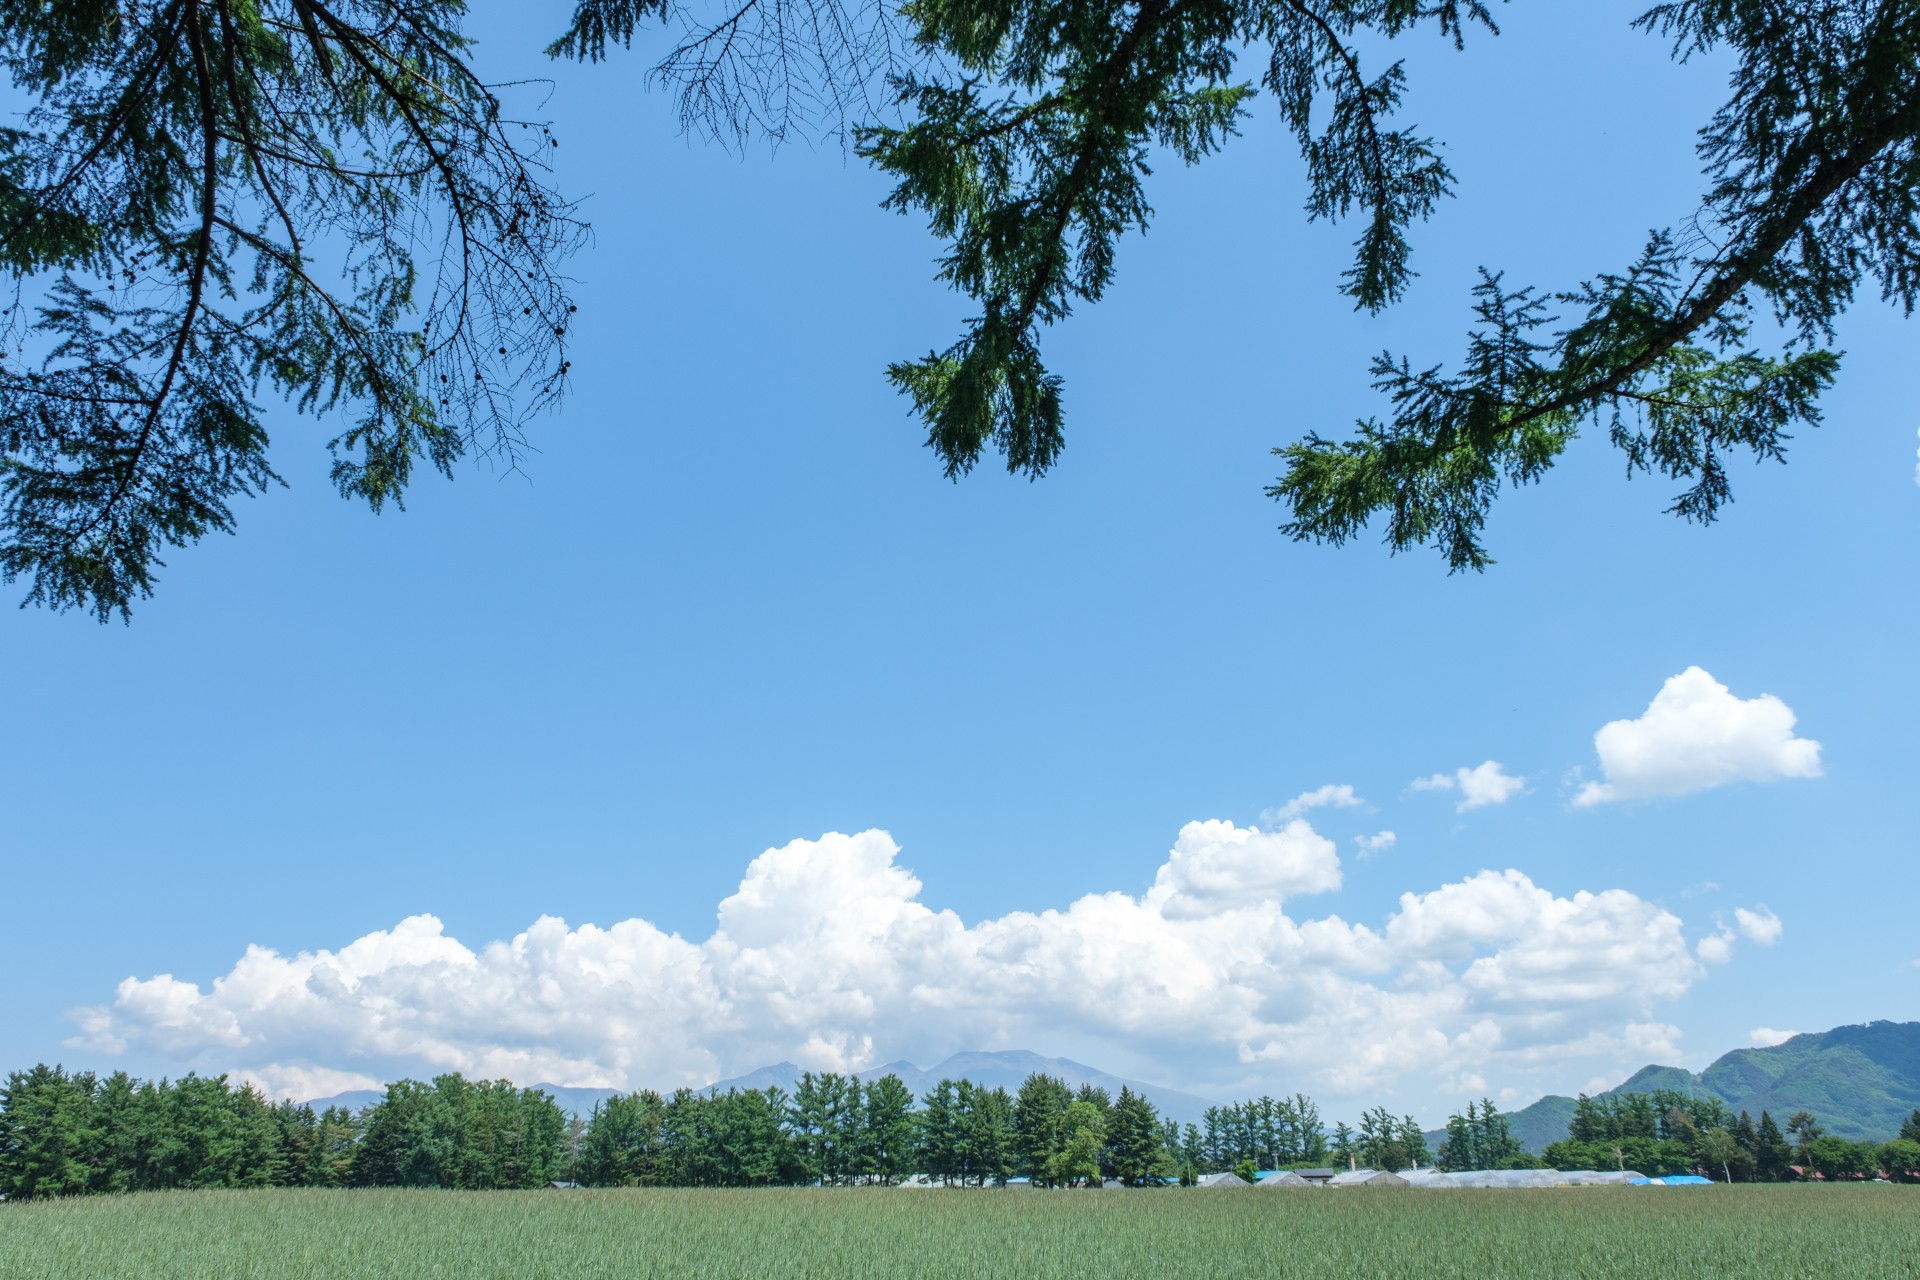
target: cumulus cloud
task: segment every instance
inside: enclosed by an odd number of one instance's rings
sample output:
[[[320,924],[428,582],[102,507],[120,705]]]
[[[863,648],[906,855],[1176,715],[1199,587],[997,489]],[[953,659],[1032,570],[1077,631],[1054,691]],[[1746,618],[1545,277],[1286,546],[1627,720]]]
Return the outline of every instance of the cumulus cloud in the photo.
[[[1740,934],[1758,945],[1771,946],[1780,938],[1784,926],[1779,917],[1764,905],[1751,909],[1741,907],[1735,909],[1735,921]]]
[[[1769,694],[1742,700],[1702,668],[1694,666],[1667,680],[1641,718],[1609,722],[1595,734],[1595,746],[1606,781],[1587,783],[1574,797],[1578,806],[1651,797],[1677,796],[1732,782],[1814,777],[1821,773],[1819,742],[1794,735],[1795,715],[1783,701]]]
[[[1325,807],[1347,808],[1362,807],[1365,803],[1350,784],[1328,784],[1296,796],[1278,809],[1262,813],[1263,821],[1279,824],[1301,817],[1313,810]]]
[[[1759,1027],[1751,1030],[1749,1034],[1750,1047],[1767,1048],[1781,1044],[1802,1033],[1795,1030],[1784,1030],[1765,1027]]]
[[[1714,933],[1702,938],[1696,946],[1696,952],[1702,961],[1709,964],[1726,964],[1732,959],[1736,937],[1733,930],[1723,927]]]
[[[1345,1096],[1479,1075],[1505,1078],[1645,1055],[1678,1035],[1654,1013],[1701,978],[1677,916],[1622,889],[1559,895],[1516,870],[1489,871],[1402,898],[1375,924],[1301,912],[1294,902],[1340,888],[1336,846],[1297,819],[1272,832],[1216,820],[1185,825],[1144,893],[1092,892],[1062,908],[1014,912],[972,923],[928,904],[890,835],[878,830],[793,841],[753,858],[705,939],[688,939],[635,917],[602,927],[543,916],[514,938],[471,946],[449,935],[437,917],[419,914],[336,947],[288,954],[251,946],[228,972],[204,985],[166,973],[122,981],[110,1003],[77,1011],[75,1046],[237,1072],[284,1095],[446,1070],[532,1082],[623,1087],[696,1085],[785,1057],[815,1069],[856,1069],[893,1056],[929,1062],[963,1047],[1068,1047],[1170,1083],[1225,1093],[1253,1080]]]
[[[1525,791],[1524,779],[1505,774],[1498,761],[1488,760],[1478,766],[1458,768],[1453,774],[1439,773],[1413,781],[1411,788],[1418,791],[1457,791],[1462,795],[1455,811],[1463,812],[1487,806],[1501,804]]]
[[[1397,842],[1397,834],[1390,830],[1384,830],[1375,834],[1354,836],[1354,840],[1359,850],[1359,856],[1363,859],[1392,848]]]

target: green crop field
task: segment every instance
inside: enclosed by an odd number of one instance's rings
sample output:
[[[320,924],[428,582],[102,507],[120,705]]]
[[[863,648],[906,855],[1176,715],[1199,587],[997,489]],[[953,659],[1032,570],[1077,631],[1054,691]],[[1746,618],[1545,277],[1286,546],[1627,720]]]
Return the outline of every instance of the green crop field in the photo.
[[[0,1206],[0,1276],[7,1277],[452,1277],[819,1277],[823,1280],[902,1277],[1229,1280],[1234,1277],[1556,1280],[1567,1277],[1767,1277],[1920,1277],[1920,1191],[1909,1187],[1775,1187],[1489,1191],[1191,1191],[1062,1193],[898,1190],[437,1192],[339,1191],[174,1192]]]

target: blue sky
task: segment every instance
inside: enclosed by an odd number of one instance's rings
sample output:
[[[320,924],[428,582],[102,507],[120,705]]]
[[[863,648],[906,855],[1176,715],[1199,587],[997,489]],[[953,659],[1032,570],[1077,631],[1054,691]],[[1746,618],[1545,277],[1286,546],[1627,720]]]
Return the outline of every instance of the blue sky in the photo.
[[[784,1058],[822,1067],[1025,1046],[1211,1096],[1302,1090],[1352,1110],[1381,1101],[1432,1121],[1482,1089],[1516,1102],[1614,1080],[1650,1059],[1699,1066],[1755,1033],[1920,1015],[1920,945],[1914,934],[1917,475],[1911,325],[1873,302],[1846,317],[1826,427],[1796,440],[1788,467],[1741,467],[1726,520],[1706,532],[1665,515],[1669,485],[1632,481],[1601,438],[1582,440],[1542,487],[1505,497],[1491,522],[1492,572],[1449,579],[1436,555],[1293,545],[1277,534],[1270,447],[1378,410],[1364,367],[1383,346],[1428,363],[1460,354],[1476,266],[1554,287],[1627,263],[1650,227],[1684,219],[1701,189],[1689,133],[1719,102],[1721,68],[1671,65],[1660,43],[1626,30],[1634,5],[1512,6],[1501,39],[1411,46],[1412,117],[1447,142],[1461,190],[1417,236],[1413,295],[1386,316],[1355,315],[1334,292],[1353,228],[1303,225],[1300,162],[1266,104],[1221,157],[1155,174],[1153,230],[1122,244],[1116,288],[1044,338],[1067,387],[1068,450],[1037,485],[983,470],[950,485],[880,370],[954,338],[966,306],[931,280],[937,246],[917,220],[881,212],[884,181],[833,147],[733,154],[677,136],[666,99],[637,92],[644,51],[596,68],[547,68],[537,51],[559,19],[483,15],[481,59],[498,78],[552,73],[561,187],[584,196],[597,241],[581,259],[575,391],[522,477],[467,468],[377,519],[331,494],[320,425],[281,415],[274,458],[292,487],[245,506],[239,536],[177,551],[130,628],[24,610],[0,624],[11,686],[0,766],[9,926],[0,936],[0,1058],[159,1072],[236,1070],[285,1093],[450,1067],[566,1083],[691,1084]],[[1607,782],[1595,731],[1643,715],[1666,682],[1696,666],[1694,710],[1626,734],[1612,763],[1644,790],[1728,778],[1688,793],[1576,804],[1585,784]],[[1492,760],[1522,785],[1499,804],[1412,784]],[[1290,828],[1282,806],[1323,786],[1348,786],[1364,803],[1304,809]],[[1724,768],[1702,772],[1699,733],[1720,732]],[[1393,845],[1364,857],[1354,838],[1390,830]]]

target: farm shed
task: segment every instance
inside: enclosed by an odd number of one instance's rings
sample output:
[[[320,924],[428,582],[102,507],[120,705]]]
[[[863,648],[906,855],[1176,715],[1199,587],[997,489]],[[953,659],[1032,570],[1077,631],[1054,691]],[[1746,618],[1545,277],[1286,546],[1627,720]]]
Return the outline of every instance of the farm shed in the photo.
[[[1404,1188],[1411,1185],[1407,1179],[1391,1172],[1368,1169],[1359,1169],[1336,1175],[1327,1185],[1334,1187]]]
[[[1231,1172],[1220,1172],[1201,1176],[1194,1185],[1204,1188],[1231,1187],[1247,1187],[1252,1185],[1247,1182],[1236,1174]]]
[[[1635,1171],[1600,1171],[1583,1170],[1562,1172],[1559,1176],[1566,1186],[1626,1185],[1643,1175]]]
[[[1325,1185],[1335,1176],[1338,1171],[1332,1168],[1312,1168],[1295,1170],[1297,1174],[1309,1182],[1318,1185]]]
[[[1254,1185],[1265,1188],[1270,1187],[1285,1187],[1312,1188],[1314,1183],[1296,1173],[1289,1171],[1269,1173],[1257,1181]]]

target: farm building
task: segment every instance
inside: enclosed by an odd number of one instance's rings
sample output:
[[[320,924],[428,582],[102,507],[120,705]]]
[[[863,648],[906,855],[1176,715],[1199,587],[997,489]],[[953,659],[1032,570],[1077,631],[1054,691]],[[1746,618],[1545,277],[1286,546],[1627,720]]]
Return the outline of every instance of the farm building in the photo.
[[[1333,1187],[1405,1188],[1410,1185],[1408,1179],[1387,1171],[1367,1169],[1355,1169],[1336,1175],[1326,1185]]]
[[[1195,1185],[1204,1188],[1233,1187],[1248,1187],[1252,1185],[1233,1172],[1223,1172],[1204,1175],[1199,1178]]]
[[[1447,1173],[1425,1170],[1403,1175],[1409,1186],[1432,1189],[1469,1188],[1494,1189],[1516,1189],[1616,1185],[1624,1185],[1641,1176],[1631,1171],[1478,1170]]]
[[[1310,1188],[1317,1185],[1295,1172],[1283,1171],[1268,1174],[1258,1179],[1254,1185],[1261,1187],[1287,1187]]]
[[[1300,1169],[1293,1171],[1307,1181],[1316,1185],[1325,1185],[1332,1180],[1338,1171],[1332,1168],[1311,1168],[1309,1169]]]

